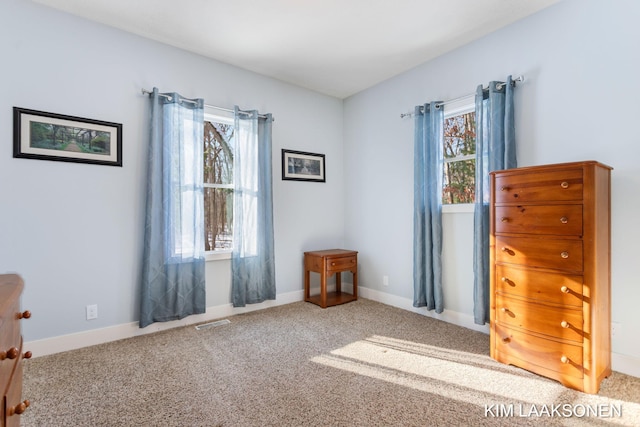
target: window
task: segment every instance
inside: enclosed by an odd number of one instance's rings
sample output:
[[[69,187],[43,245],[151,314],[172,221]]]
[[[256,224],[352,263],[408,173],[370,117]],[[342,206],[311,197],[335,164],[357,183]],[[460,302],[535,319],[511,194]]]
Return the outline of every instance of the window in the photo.
[[[454,103],[445,105],[443,130],[444,136],[443,159],[444,157],[442,189],[442,205],[469,204],[475,203],[475,169],[476,135],[475,106],[473,96]]]
[[[233,204],[234,184],[233,180],[234,166],[233,155],[234,133],[234,118],[210,114],[205,112],[204,131],[204,199],[205,251],[211,253],[230,253],[233,247]]]

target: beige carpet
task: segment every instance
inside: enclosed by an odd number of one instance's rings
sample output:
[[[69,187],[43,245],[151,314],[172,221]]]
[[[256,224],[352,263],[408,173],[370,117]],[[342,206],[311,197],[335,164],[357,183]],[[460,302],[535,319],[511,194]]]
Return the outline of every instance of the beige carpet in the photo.
[[[362,300],[324,310],[312,304],[300,302],[229,318],[230,324],[199,330],[186,327],[26,361],[23,396],[32,402],[22,419],[22,426],[394,426],[632,425],[640,426],[640,379],[616,373],[605,381],[598,396],[580,393],[518,368],[497,363],[489,358],[487,335],[368,300]]]

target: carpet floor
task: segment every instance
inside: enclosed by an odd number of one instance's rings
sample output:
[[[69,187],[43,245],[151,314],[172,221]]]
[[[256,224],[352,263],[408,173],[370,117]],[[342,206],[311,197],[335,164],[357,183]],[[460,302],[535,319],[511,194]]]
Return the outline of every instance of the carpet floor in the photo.
[[[199,330],[189,326],[28,360],[25,364],[23,395],[32,404],[22,417],[22,426],[443,426],[619,425],[640,426],[640,379],[615,372],[602,383],[600,394],[589,395],[566,388],[558,383],[512,366],[498,363],[490,358],[488,335],[365,299],[324,310],[310,303],[299,302],[229,317],[230,323]]]

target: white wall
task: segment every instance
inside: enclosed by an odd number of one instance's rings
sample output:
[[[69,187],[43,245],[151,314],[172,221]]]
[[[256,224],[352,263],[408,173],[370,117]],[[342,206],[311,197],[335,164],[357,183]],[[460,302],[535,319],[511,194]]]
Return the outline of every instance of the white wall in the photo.
[[[637,339],[640,313],[636,306],[640,298],[637,275],[640,201],[637,190],[640,185],[640,135],[635,128],[640,114],[640,80],[634,77],[640,65],[637,42],[640,38],[640,3],[635,1],[566,0],[541,12],[345,100],[345,180],[347,184],[345,209],[347,246],[361,251],[360,284],[379,299],[410,307],[412,299],[413,123],[412,119],[400,119],[399,115],[424,102],[451,99],[474,92],[478,84],[503,79],[509,74],[525,76],[526,82],[516,88],[516,125],[519,166],[585,160],[597,160],[613,167],[612,188],[612,319],[621,326],[613,338],[614,367],[640,375],[640,343]],[[444,293],[445,307],[443,318],[470,325],[473,307],[471,243],[472,214],[449,214],[444,217],[445,249]],[[382,286],[382,275],[389,275],[389,287]]]
[[[640,4],[632,0],[568,0],[352,97],[343,102],[21,0],[1,0],[0,14],[4,19],[0,31],[0,201],[0,272],[19,272],[27,282],[22,304],[35,314],[24,326],[25,340],[40,342],[74,333],[79,344],[99,330],[114,329],[137,321],[145,182],[147,99],[140,94],[140,88],[179,92],[188,97],[203,97],[209,104],[257,109],[274,114],[274,190],[278,299],[302,296],[302,251],[342,246],[360,251],[360,294],[411,309],[412,294],[413,121],[398,116],[429,100],[454,98],[473,92],[477,84],[504,78],[508,74],[524,74],[527,81],[516,89],[516,113],[519,165],[529,165],[593,159],[613,166],[612,317],[621,326],[613,339],[614,367],[640,375],[640,343],[634,338],[640,315],[635,305],[640,298],[634,267],[638,260],[633,242],[640,241],[640,229],[637,225],[640,145],[633,125],[640,112],[636,101],[640,83],[633,75],[640,63],[636,42],[640,37]],[[123,123],[123,168],[12,158],[12,106]],[[470,247],[471,215],[462,213],[445,216],[445,312],[441,318],[472,327],[472,275]],[[327,157],[327,184],[280,181],[280,148],[324,153]],[[207,307],[226,307],[229,303],[229,261],[207,263]],[[99,304],[99,319],[86,322],[84,310],[87,304]],[[389,276],[389,286],[382,286],[382,275]]]
[[[207,103],[230,108],[237,103],[241,108],[273,113],[274,208],[277,292],[279,296],[302,293],[302,251],[342,246],[344,233],[343,211],[335,208],[343,198],[342,129],[342,101],[290,85],[97,24],[26,1],[1,0],[0,11],[4,23],[0,26],[0,181],[0,272],[19,272],[27,282],[21,305],[33,312],[33,318],[23,324],[26,342],[128,324],[138,320],[138,285],[141,267],[147,143],[148,101],[139,91],[157,86],[161,91],[176,91],[188,97],[203,97]],[[123,168],[12,158],[12,106],[115,122],[123,124]],[[326,184],[281,181],[280,154],[282,148],[326,154]],[[207,307],[227,306],[230,301],[229,261],[214,261],[207,264]],[[84,309],[87,304],[99,305],[99,319],[86,322]]]

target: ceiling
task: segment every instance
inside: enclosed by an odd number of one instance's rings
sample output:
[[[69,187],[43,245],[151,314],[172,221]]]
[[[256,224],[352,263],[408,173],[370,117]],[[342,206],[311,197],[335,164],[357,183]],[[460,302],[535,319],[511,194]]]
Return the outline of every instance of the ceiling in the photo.
[[[347,97],[549,6],[561,0],[165,0],[32,0],[39,3],[252,71],[338,98]]]

